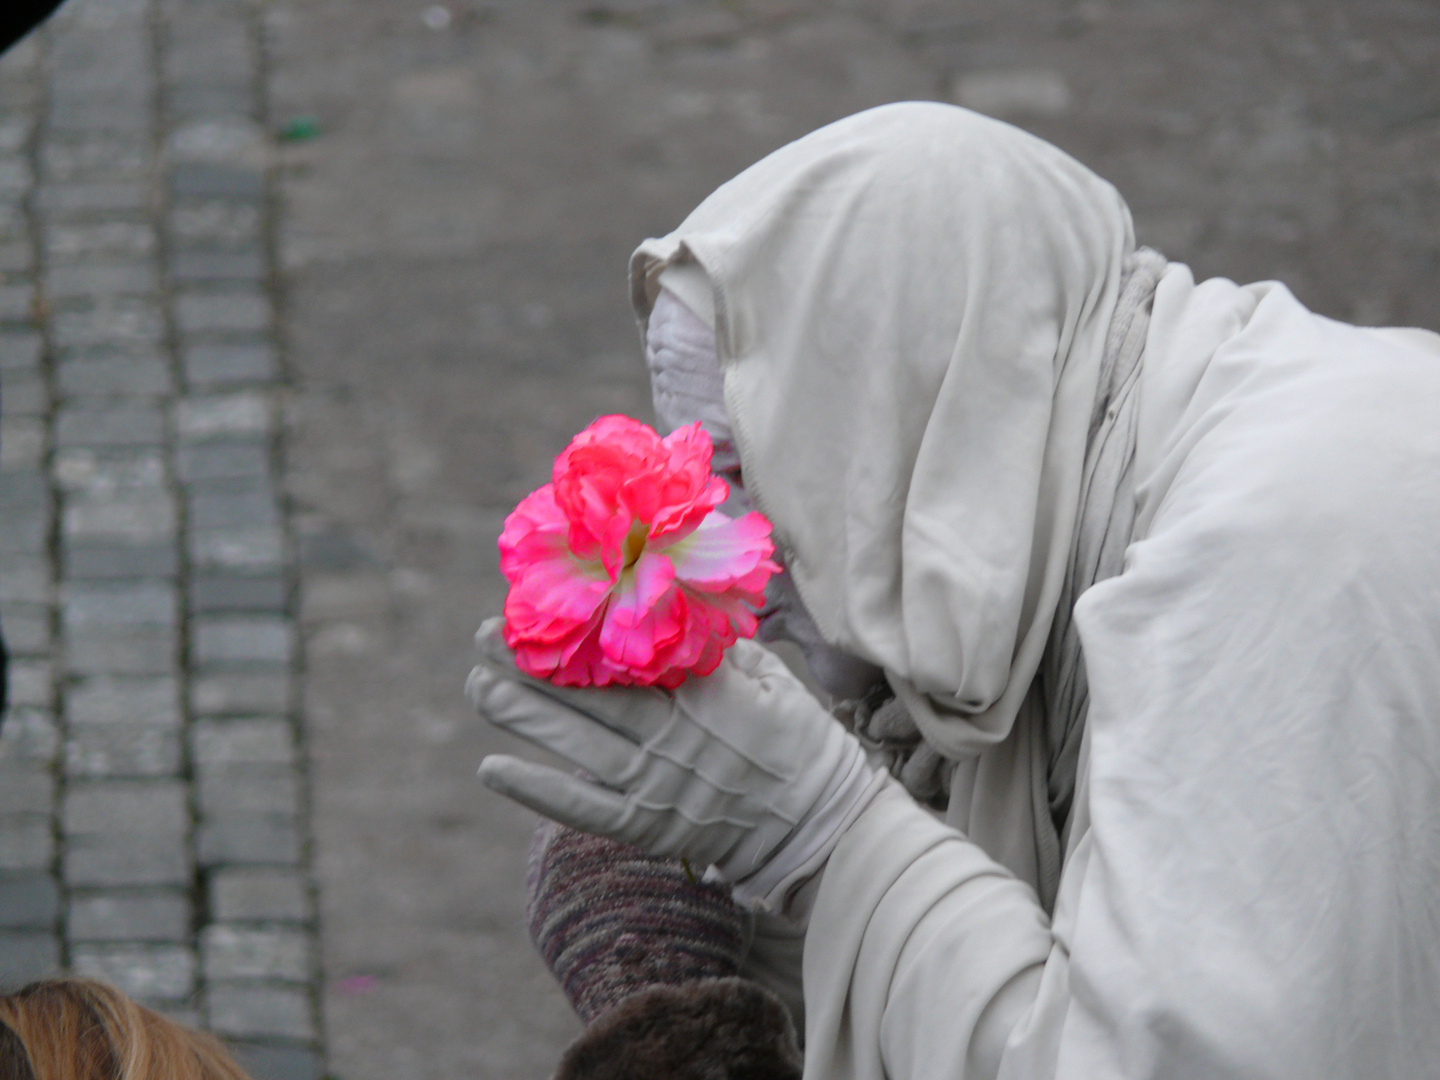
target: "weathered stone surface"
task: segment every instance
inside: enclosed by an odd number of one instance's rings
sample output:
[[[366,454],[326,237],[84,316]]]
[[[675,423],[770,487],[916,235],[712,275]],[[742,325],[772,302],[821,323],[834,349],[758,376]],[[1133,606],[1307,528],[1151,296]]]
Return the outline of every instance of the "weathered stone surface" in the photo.
[[[55,879],[47,872],[38,872],[0,874],[0,930],[26,929],[48,931],[56,926],[60,913],[60,897]]]
[[[210,878],[210,908],[217,921],[238,923],[257,922],[306,922],[313,918],[307,883],[302,874],[292,871],[268,868],[248,868],[237,867],[212,871]]]
[[[67,922],[67,935],[72,942],[185,942],[190,937],[192,913],[189,895],[177,890],[87,893],[72,897]]]
[[[78,974],[106,980],[128,994],[142,1000],[173,999],[185,998],[194,991],[197,966],[194,952],[182,946],[164,945],[85,945],[76,945],[72,955],[72,965]]]
[[[204,974],[207,980],[272,980],[280,982],[305,983],[311,976],[313,963],[308,935],[299,929],[273,927],[242,927],[216,922],[206,927],[200,934],[201,955]]]
[[[207,991],[208,1016],[211,1030],[227,1035],[245,1037],[274,1037],[307,1040],[315,1038],[313,1010],[308,994],[302,990],[287,987],[255,986],[240,984],[212,984]]]

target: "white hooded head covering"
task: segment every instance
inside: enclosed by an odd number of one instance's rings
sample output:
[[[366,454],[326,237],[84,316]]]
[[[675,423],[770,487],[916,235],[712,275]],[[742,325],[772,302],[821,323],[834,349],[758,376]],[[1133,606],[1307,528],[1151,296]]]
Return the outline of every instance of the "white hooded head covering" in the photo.
[[[713,193],[669,236],[644,242],[631,260],[632,298],[643,325],[668,267],[694,263],[708,276],[726,402],[749,494],[769,518],[801,596],[828,641],[884,669],[929,743],[953,758],[972,756],[1006,737],[1037,669],[1063,582],[1077,511],[1085,447],[1108,327],[1133,234],[1128,210],[1112,187],[1057,149],[1010,126],[949,105],[908,103],[877,108],[832,124],[771,154]]]

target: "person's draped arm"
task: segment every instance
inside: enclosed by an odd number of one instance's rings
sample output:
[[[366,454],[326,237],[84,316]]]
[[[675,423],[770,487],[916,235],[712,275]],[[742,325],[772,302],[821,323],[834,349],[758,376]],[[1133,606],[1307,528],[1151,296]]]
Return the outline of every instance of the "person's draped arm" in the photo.
[[[804,960],[807,1080],[971,1080],[995,1077],[1012,1036],[1025,1030],[1044,982],[1047,962],[1055,950],[1049,922],[1032,891],[958,832],[935,820],[899,789],[883,791],[832,853],[811,917]]]

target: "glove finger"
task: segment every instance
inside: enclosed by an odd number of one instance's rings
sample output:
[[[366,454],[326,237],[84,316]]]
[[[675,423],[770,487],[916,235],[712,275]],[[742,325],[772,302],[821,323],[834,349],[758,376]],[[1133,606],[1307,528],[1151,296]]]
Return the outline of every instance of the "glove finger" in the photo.
[[[641,749],[623,735],[560,702],[537,692],[525,681],[499,673],[484,665],[472,670],[467,683],[467,695],[477,710],[493,724],[564,758],[612,786],[625,787],[632,780],[640,763]]]
[[[618,835],[626,818],[626,802],[623,796],[587,780],[550,767],[528,762],[506,755],[488,755],[481,763],[478,774],[484,786],[545,817],[584,832],[606,836],[629,843],[627,837]]]
[[[595,688],[561,687],[522,672],[516,665],[513,653],[505,643],[503,636],[504,619],[496,617],[485,621],[475,636],[482,666],[523,683],[537,693],[560,703],[638,742],[643,742],[661,729],[669,717],[672,703],[669,695],[655,688],[618,686]]]

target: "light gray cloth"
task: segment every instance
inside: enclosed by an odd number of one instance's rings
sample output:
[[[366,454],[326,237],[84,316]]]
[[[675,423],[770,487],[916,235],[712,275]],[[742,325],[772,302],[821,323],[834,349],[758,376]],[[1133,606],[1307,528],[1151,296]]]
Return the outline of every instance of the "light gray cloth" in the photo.
[[[1035,897],[1044,862],[1034,832],[1050,792],[1032,785],[1053,741],[1036,679],[1066,583],[1103,570],[1124,529],[1107,522],[1082,564],[1072,565],[1100,367],[1133,240],[1122,201],[1078,164],[1014,129],[936,105],[900,105],[852,117],[779,151],[721,189],[670,237],[643,244],[632,265],[635,302],[643,318],[669,260],[695,260],[713,281],[719,350],[746,478],[798,561],[797,583],[827,638],[882,666],[926,738],[956,759],[946,825],[894,786],[880,793],[834,848],[817,893],[804,952],[806,1080],[1038,1080],[1084,1078],[1430,1076],[1440,1050],[1440,512],[1440,370],[1433,335],[1362,330],[1313,315],[1278,283],[1195,282],[1186,267],[1171,263],[1155,288],[1133,416],[1135,516],[1121,571],[1083,591],[1073,609],[1089,688],[1064,679],[1063,628],[1056,686],[1088,702],[1080,738],[1064,864],[1051,919]]]

